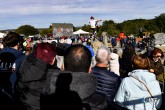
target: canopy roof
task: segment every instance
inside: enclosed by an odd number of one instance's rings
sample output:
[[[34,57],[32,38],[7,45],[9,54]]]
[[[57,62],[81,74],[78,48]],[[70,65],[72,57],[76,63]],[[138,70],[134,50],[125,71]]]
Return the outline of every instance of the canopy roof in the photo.
[[[0,31],[0,38],[6,37],[5,36],[6,34],[5,33],[1,33]]]
[[[85,31],[84,31],[81,29],[78,30],[72,33],[75,35],[78,34],[78,35],[83,34],[89,34],[89,32]]]

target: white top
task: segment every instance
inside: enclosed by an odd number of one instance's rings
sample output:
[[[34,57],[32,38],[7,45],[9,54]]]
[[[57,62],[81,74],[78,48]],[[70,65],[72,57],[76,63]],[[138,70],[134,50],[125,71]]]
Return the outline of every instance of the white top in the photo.
[[[97,20],[90,20],[89,22],[91,26],[91,28],[96,28],[96,24]]]
[[[119,55],[115,53],[111,53],[110,56],[110,70],[119,76],[120,76],[119,69]]]

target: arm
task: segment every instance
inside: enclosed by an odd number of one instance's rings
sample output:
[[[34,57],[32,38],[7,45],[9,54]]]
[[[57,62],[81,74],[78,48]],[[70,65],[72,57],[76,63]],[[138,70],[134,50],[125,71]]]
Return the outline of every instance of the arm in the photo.
[[[103,20],[101,20],[96,20],[96,22],[99,22]]]
[[[125,83],[124,78],[120,85],[114,100],[114,102],[123,107],[124,105],[124,97],[125,93],[124,95],[125,91]]]

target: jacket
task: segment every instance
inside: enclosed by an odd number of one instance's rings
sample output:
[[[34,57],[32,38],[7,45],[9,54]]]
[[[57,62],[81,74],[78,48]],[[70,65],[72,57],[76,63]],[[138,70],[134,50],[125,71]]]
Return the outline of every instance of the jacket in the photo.
[[[112,71],[119,76],[120,76],[119,69],[119,55],[115,53],[111,53],[110,56],[110,70]]]
[[[123,79],[116,95],[114,101],[119,105],[128,109],[133,110],[156,110],[156,108],[159,108],[161,104],[161,101],[162,97],[160,87],[158,82],[156,79],[155,74],[151,73],[147,70],[137,69],[138,70],[134,70],[127,75],[130,76]],[[136,77],[137,78],[144,83],[148,88],[154,98],[152,98],[151,97],[151,96],[144,85],[136,79],[132,77]],[[153,99],[155,100],[155,104],[153,100]]]
[[[150,59],[150,69],[154,69],[154,74],[155,74],[158,81],[163,81],[164,78],[165,80],[165,77],[164,68],[162,63],[161,60],[159,60],[156,62],[154,62],[154,61]]]
[[[48,107],[52,106],[52,104],[50,105],[51,101],[55,102],[57,103],[53,103],[53,109],[62,110],[70,108],[71,106],[74,107],[80,105],[82,105],[82,108],[89,108],[92,110],[106,110],[108,106],[107,107],[106,99],[105,95],[97,93],[96,92],[97,79],[96,76],[88,73],[80,72],[72,72],[68,71],[58,72],[57,71],[52,69],[53,70],[49,70],[47,80],[46,86],[43,89],[43,91],[41,97],[41,110],[50,110],[52,109]],[[61,75],[63,75],[64,79],[61,78],[61,83],[58,83]],[[72,96],[74,95],[75,97],[70,97],[70,95]],[[54,98],[52,100],[52,94]],[[60,90],[61,90],[61,92],[57,92]],[[59,95],[61,94],[66,94],[64,95]],[[71,108],[74,110],[75,110],[75,108]],[[60,84],[60,86],[57,85]],[[65,95],[68,94],[70,94],[69,95]]]
[[[42,89],[45,84],[47,74],[47,70],[52,67],[50,65],[37,58],[32,55],[29,55],[22,64],[17,74],[17,79],[15,87],[15,96],[17,100],[18,103],[20,104],[22,109],[25,110],[40,110],[40,95],[42,91]]]
[[[107,96],[107,100],[110,104],[113,101],[119,87],[121,81],[120,80],[119,76],[114,73],[115,72],[109,71],[104,67],[99,67],[95,66],[94,68],[93,66],[91,73],[97,76],[97,86],[96,90],[97,92],[105,94]]]
[[[17,79],[16,74],[21,64],[25,59],[26,58],[25,54],[20,51],[17,50],[9,47],[4,47],[0,52],[0,54],[3,53],[7,52],[12,53],[15,57],[16,60],[14,61],[15,65],[15,69],[10,76],[10,80],[12,89],[14,90],[14,86],[16,79]]]

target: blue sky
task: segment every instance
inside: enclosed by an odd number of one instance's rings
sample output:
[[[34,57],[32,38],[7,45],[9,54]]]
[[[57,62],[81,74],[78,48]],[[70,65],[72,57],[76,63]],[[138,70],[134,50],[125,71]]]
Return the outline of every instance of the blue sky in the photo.
[[[159,16],[160,14],[165,13],[165,1],[163,0],[25,0],[0,0],[0,30],[7,29],[15,29],[22,25],[28,24],[33,26],[36,28],[47,28],[53,23],[71,23],[75,26],[83,26],[84,24],[88,24],[88,23],[90,16],[94,16],[96,20],[97,19],[108,20],[112,20],[117,23],[123,22],[123,21],[127,20],[143,18],[146,19],[152,19],[156,17],[154,16]]]

